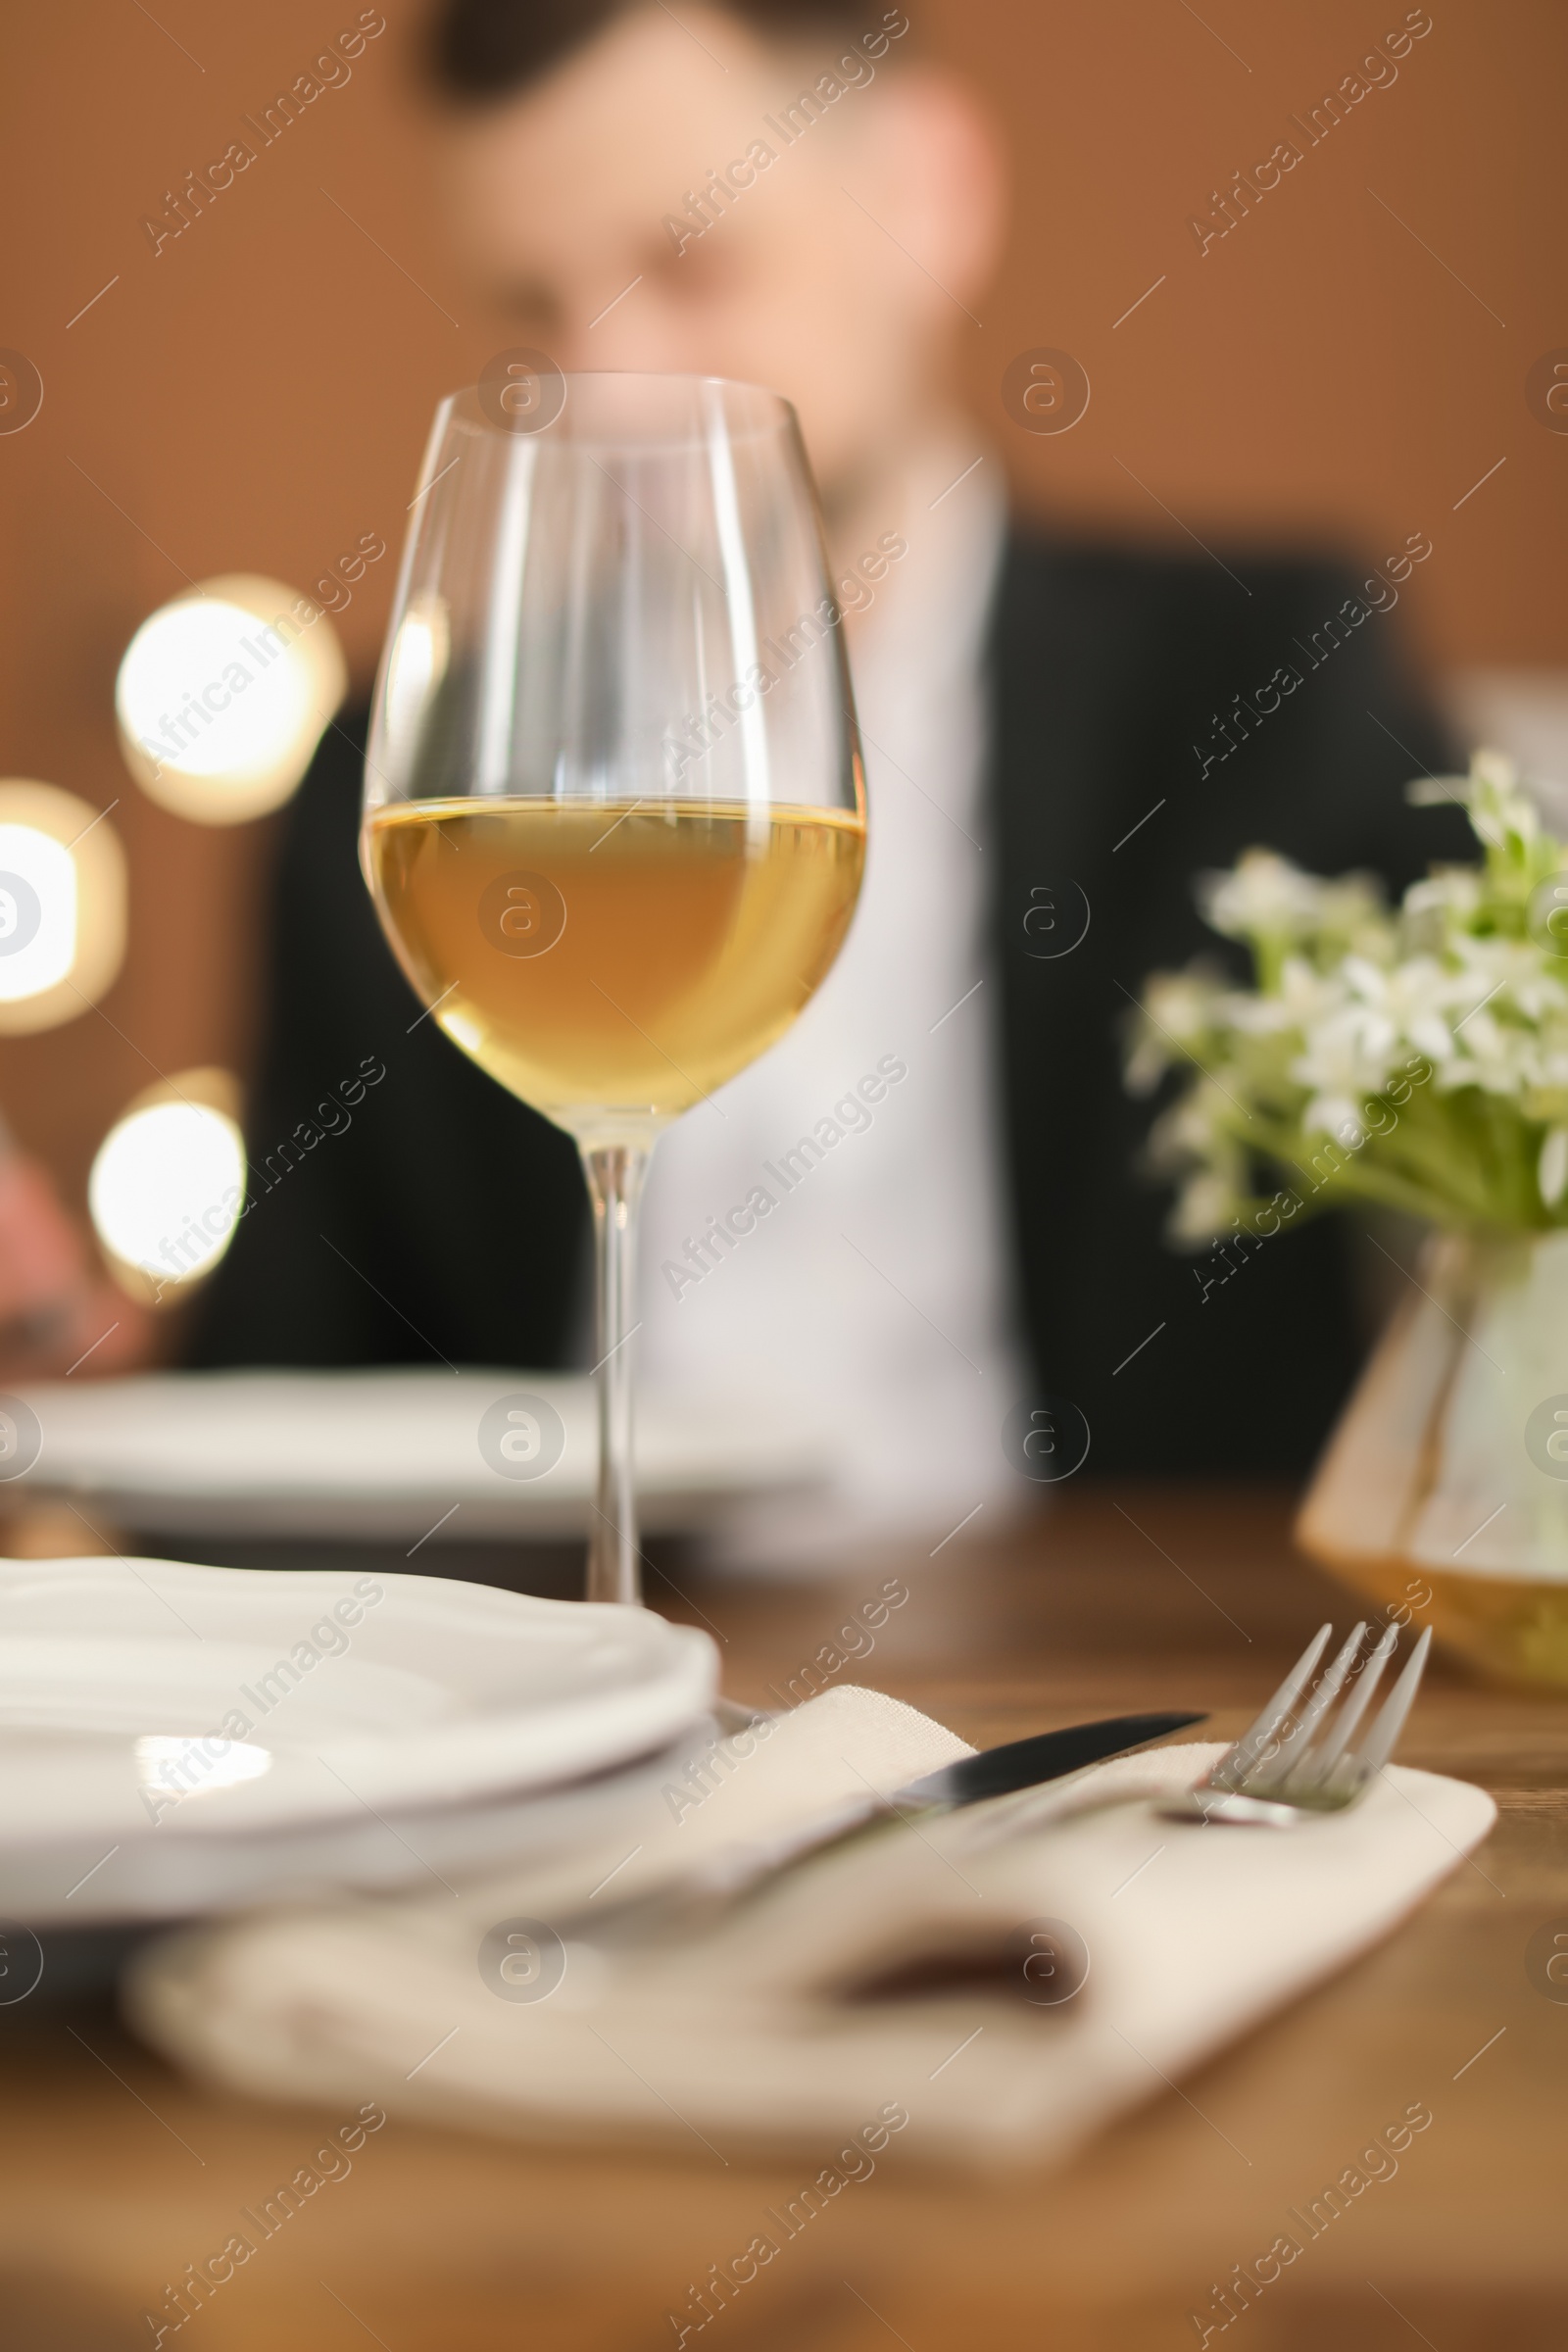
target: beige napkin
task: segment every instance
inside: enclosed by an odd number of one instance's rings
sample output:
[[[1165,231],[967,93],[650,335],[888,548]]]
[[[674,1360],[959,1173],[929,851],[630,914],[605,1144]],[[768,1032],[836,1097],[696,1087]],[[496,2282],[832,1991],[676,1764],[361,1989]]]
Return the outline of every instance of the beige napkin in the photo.
[[[661,1792],[667,1825],[648,1819],[609,1885],[592,1888],[609,1850],[499,1877],[452,1895],[345,1903],[197,1932],[155,1946],[128,1986],[133,2017],[150,2038],[188,2065],[255,2094],[288,2099],[377,2098],[388,2110],[529,2137],[657,2140],[730,2160],[750,2148],[886,2155],[989,2166],[1060,2157],[1114,2113],[1141,2100],[1387,1933],[1485,1838],[1495,1809],[1473,1786],[1396,1766],[1355,1809],[1279,1833],[1162,1820],[1150,1797],[1194,1783],[1221,1750],[1194,1744],[1119,1759],[1032,1791],[874,1834],[791,1869],[741,1903],[672,1932],[614,1899],[756,1835],[773,1835],[966,1752],[952,1735],[875,1692],[839,1689],[755,1735],[720,1743],[698,1778]],[[1071,1999],[1046,2004],[1050,1967],[1086,1953],[1089,1974]],[[521,1938],[520,1988],[500,1990],[496,1956],[509,1931]],[[1024,1975],[1031,1935],[1047,1958]]]

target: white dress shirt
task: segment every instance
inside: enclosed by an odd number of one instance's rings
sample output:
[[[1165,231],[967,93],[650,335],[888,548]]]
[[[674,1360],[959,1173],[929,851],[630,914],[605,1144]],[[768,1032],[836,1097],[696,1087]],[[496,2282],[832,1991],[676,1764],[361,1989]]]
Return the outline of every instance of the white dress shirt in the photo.
[[[906,488],[906,556],[889,567],[849,647],[868,781],[868,851],[861,899],[843,952],[822,987],[779,1045],[662,1136],[644,1202],[639,1290],[642,1387],[743,1388],[823,1430],[833,1465],[832,1489],[816,1502],[743,1511],[722,1544],[729,1557],[783,1566],[858,1536],[929,1536],[933,1546],[967,1514],[1004,1507],[1016,1484],[1002,1451],[1002,1423],[1025,1389],[1014,1329],[999,1148],[994,994],[984,938],[990,864],[981,798],[987,728],[981,672],[984,631],[1005,524],[999,466],[958,441],[932,447]],[[733,1247],[694,1258],[686,1245],[761,1187],[774,1203]]]

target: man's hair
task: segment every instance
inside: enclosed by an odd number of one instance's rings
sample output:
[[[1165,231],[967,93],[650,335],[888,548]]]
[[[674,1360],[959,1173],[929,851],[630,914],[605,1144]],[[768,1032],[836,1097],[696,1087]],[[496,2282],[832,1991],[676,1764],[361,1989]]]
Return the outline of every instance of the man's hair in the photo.
[[[481,104],[514,95],[584,46],[617,19],[633,12],[641,0],[443,0],[431,23],[428,54],[432,78],[440,95],[462,104]],[[862,27],[863,0],[718,0],[719,12],[765,40],[782,44],[818,32],[853,37]]]

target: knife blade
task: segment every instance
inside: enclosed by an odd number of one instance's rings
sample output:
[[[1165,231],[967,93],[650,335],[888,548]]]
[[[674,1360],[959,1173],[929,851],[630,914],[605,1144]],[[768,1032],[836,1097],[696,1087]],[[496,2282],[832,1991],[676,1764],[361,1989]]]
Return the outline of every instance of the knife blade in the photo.
[[[675,1883],[631,1896],[614,1910],[620,1924],[659,1922],[687,1926],[710,1924],[718,1913],[796,1861],[850,1841],[858,1835],[1037,1786],[1207,1719],[1203,1712],[1180,1711],[1102,1719],[1004,1743],[953,1762],[887,1795],[867,1786],[866,1797],[851,1799],[831,1814],[718,1854]]]
[[[1033,1787],[1206,1720],[1202,1712],[1184,1711],[1110,1718],[1038,1735],[986,1749],[936,1770],[897,1791],[889,1801],[894,1808],[918,1805],[953,1808]]]

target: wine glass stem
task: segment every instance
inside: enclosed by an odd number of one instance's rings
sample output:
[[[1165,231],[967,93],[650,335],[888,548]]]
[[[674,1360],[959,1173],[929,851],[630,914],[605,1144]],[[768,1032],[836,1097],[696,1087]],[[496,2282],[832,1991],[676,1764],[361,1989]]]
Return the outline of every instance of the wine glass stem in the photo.
[[[582,1156],[594,1212],[596,1235],[596,1364],[600,1448],[597,1494],[590,1526],[586,1598],[637,1605],[641,1602],[633,1428],[633,1341],[636,1328],[635,1249],[638,1206],[650,1153],[645,1148],[617,1145],[583,1148]]]

